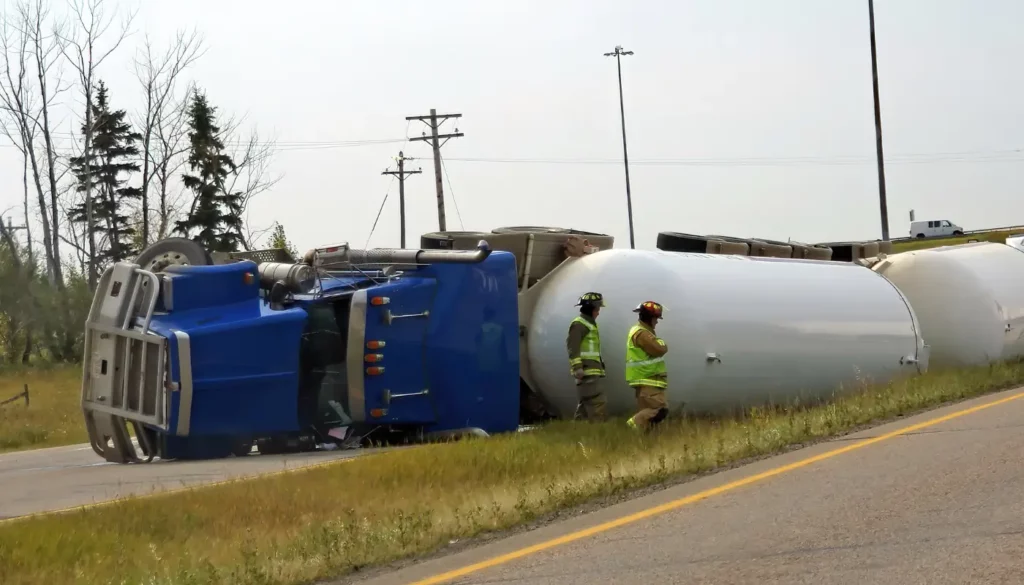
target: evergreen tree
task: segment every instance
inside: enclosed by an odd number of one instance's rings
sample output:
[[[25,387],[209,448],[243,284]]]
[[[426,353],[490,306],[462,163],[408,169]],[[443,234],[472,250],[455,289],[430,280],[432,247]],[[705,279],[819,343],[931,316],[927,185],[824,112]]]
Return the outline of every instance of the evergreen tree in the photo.
[[[175,231],[187,237],[191,237],[210,251],[230,252],[238,250],[241,238],[242,193],[226,193],[225,179],[236,167],[230,156],[223,153],[224,146],[218,137],[220,130],[216,124],[216,109],[208,104],[205,95],[196,90],[193,96],[189,112],[190,144],[189,167],[193,173],[183,175],[182,179],[185,186],[193,192],[194,198],[190,212],[184,220],[176,222]]]
[[[288,251],[292,258],[296,259],[300,258],[297,250],[287,238],[283,225],[276,221],[273,230],[268,239],[268,246],[273,249],[283,249]]]
[[[141,198],[141,190],[127,185],[131,173],[139,170],[138,160],[139,150],[135,143],[142,138],[125,120],[126,110],[110,111],[107,86],[100,80],[92,107],[93,128],[89,152],[71,159],[71,166],[77,180],[77,191],[84,194],[89,182],[93,211],[92,232],[97,235],[105,234],[107,238],[106,250],[97,250],[93,261],[97,267],[134,256],[137,251],[135,232],[129,221],[128,201]],[[84,224],[88,222],[86,201],[71,208],[69,215],[72,221]],[[91,130],[82,125],[83,136]],[[88,176],[84,171],[87,159],[89,164]]]

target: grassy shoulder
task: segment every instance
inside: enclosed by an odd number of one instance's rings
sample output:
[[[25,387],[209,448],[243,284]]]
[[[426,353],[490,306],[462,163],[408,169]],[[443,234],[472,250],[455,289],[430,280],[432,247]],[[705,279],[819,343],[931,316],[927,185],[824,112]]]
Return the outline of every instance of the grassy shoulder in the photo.
[[[906,240],[893,243],[893,253],[933,248],[937,247],[955,245],[967,243],[972,240],[990,242],[1005,243],[1006,238],[1012,234],[1024,232],[1024,228],[1020,230],[1002,231],[989,232],[948,238],[931,240],[917,239]]]
[[[602,424],[557,423],[529,433],[419,447],[369,456],[340,465],[147,498],[129,499],[107,506],[0,524],[0,581],[8,585],[73,582],[87,584],[135,582],[204,584],[251,583],[303,583],[442,549],[451,541],[511,527],[586,501],[714,469],[742,459],[779,452],[793,445],[833,436],[859,426],[1024,383],[1024,364],[1001,365],[941,372],[865,388],[829,404],[806,408],[756,409],[739,418],[717,421],[685,419],[667,421],[658,432],[645,436],[633,435],[619,420]]]
[[[0,375],[0,402],[22,392],[27,383],[29,390],[30,401],[27,406],[22,399],[0,406],[0,453],[28,449],[58,446],[86,442],[88,438],[79,405],[80,401],[81,367],[77,366],[61,366],[57,367],[3,371]]]

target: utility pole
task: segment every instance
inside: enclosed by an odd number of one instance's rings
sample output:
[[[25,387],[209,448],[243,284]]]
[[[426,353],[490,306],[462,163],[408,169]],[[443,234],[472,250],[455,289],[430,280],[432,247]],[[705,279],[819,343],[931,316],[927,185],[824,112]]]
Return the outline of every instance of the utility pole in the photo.
[[[14,232],[21,230],[28,231],[29,228],[28,225],[17,226],[13,225],[13,220],[8,216],[6,230],[9,235],[13,238]],[[0,220],[0,232],[3,232],[2,218]]]
[[[397,176],[399,181],[400,217],[400,246],[403,250],[406,245],[405,199],[404,194],[404,183],[407,175],[418,174],[423,172],[419,169],[407,171],[404,166],[404,161],[413,159],[406,159],[403,152],[401,150],[397,158],[398,164],[398,171],[384,170],[381,175],[390,175]]]
[[[14,226],[12,218],[8,217],[7,220],[7,229],[9,233],[13,233],[14,231],[21,230],[27,230],[29,226]]]
[[[622,85],[621,64],[621,56],[626,55],[632,55],[633,51],[624,51],[621,46],[616,46],[613,52],[605,53],[604,56],[613,56],[616,58],[618,73],[618,80],[620,99],[620,111],[622,131],[623,151],[625,169],[626,191],[628,218],[631,249],[635,249],[632,209],[629,175],[628,159],[624,113],[624,106]]]
[[[450,118],[460,118],[463,114],[451,114],[437,115],[436,110],[432,108],[429,115],[423,116],[408,116],[405,120],[421,120],[431,128],[431,133],[428,137],[425,133],[422,137],[410,138],[411,141],[428,141],[432,144],[433,153],[438,212],[439,231],[446,231],[446,226],[443,193],[440,148],[451,138],[465,136],[456,128],[454,133],[444,134],[438,134],[439,124]],[[443,144],[439,139],[444,139]]]
[[[883,148],[877,66],[873,4],[873,0],[868,0],[871,58],[873,85],[874,114],[876,141],[876,149],[879,189],[879,199],[882,236],[882,240],[889,240],[889,229],[883,155]]]

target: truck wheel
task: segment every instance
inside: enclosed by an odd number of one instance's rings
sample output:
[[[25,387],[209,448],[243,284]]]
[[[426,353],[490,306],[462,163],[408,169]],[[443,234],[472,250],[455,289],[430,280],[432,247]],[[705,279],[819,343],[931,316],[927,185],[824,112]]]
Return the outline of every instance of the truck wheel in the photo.
[[[926,236],[922,233],[920,233],[915,237],[919,238],[923,238]]]
[[[142,251],[134,262],[144,269],[153,272],[160,272],[172,265],[213,265],[213,259],[209,252],[199,244],[187,238],[175,237],[164,239],[156,242]]]
[[[236,457],[241,457],[248,456],[251,452],[253,445],[253,441],[243,441],[238,443],[233,447],[232,452]]]
[[[964,234],[963,232],[959,230],[955,230],[953,233],[954,236],[963,236]]]

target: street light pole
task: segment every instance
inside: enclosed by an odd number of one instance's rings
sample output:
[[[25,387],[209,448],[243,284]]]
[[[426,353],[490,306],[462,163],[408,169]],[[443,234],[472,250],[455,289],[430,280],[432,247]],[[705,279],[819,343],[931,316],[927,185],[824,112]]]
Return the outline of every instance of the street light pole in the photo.
[[[613,52],[605,53],[604,56],[614,56],[617,62],[619,91],[620,97],[620,111],[622,131],[623,151],[625,171],[626,191],[628,218],[631,249],[635,249],[633,222],[629,173],[625,123],[621,68],[621,56],[626,55],[632,55],[633,51],[624,51],[621,46],[616,46]]]
[[[873,0],[868,0],[871,60],[873,81],[874,118],[875,124],[877,165],[879,189],[879,200],[882,235],[882,240],[889,240],[889,231],[885,177],[884,170],[883,149],[878,81],[875,35]]]

